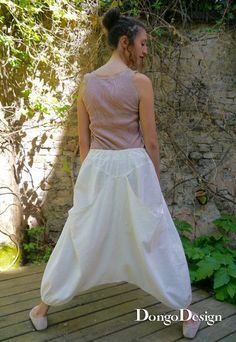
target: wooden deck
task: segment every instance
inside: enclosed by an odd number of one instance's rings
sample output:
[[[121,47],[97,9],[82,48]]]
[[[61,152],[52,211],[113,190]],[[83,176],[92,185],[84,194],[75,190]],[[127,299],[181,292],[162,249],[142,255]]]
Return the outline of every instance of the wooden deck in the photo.
[[[150,321],[136,322],[136,313],[135,308],[146,308],[150,314],[178,313],[169,309],[135,285],[124,282],[98,286],[83,292],[66,305],[50,308],[48,319],[49,325],[48,329],[40,332],[35,331],[28,317],[29,311],[40,300],[39,288],[44,266],[28,266],[18,270],[0,274],[0,341],[25,342],[53,341],[58,342],[67,341],[86,342],[90,341],[109,342],[132,341],[151,342],[189,341],[181,336],[181,322],[172,323],[169,327],[158,321]],[[193,288],[193,302],[190,308],[198,313],[217,314],[222,314],[222,321],[210,326],[203,320],[199,333],[193,341],[211,341],[236,342],[236,306],[216,301],[205,291]]]

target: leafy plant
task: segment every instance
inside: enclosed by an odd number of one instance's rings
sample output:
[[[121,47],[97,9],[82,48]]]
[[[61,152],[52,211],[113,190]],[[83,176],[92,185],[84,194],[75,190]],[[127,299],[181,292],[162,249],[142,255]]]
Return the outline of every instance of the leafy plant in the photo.
[[[30,119],[35,116],[41,119],[47,116],[55,116],[63,119],[71,106],[73,99],[66,83],[68,77],[75,77],[78,72],[78,68],[77,61],[75,56],[77,52],[76,48],[78,40],[82,40],[81,32],[77,23],[83,21],[83,8],[81,1],[51,0],[36,1],[24,0],[0,0],[0,50],[3,72],[5,75],[6,88],[10,90],[4,104],[8,108],[16,91],[20,88],[22,90],[20,96],[16,96],[15,104],[16,108],[14,116],[16,120],[23,116]],[[20,83],[15,80],[20,73],[22,79]],[[52,84],[58,85],[58,88],[52,87]]]
[[[236,218],[231,215],[225,214],[224,213],[221,217],[213,221],[213,222],[217,227],[222,229],[226,231],[227,232],[236,232]]]
[[[27,262],[35,264],[46,263],[48,260],[53,249],[54,245],[52,241],[48,241],[45,236],[45,227],[33,227],[35,228],[30,228],[26,229],[25,234],[25,240],[27,241],[22,244],[23,253],[23,257],[25,260]]]
[[[186,232],[190,232],[191,225],[185,221],[177,219],[174,219],[175,224],[180,234],[188,263],[190,272],[190,277],[193,284],[207,284],[208,289],[210,288],[216,299],[236,304],[236,252],[230,245],[232,239],[224,235],[225,232],[236,232],[236,218],[229,214],[223,213],[219,219],[213,221],[214,224],[223,231],[223,233],[218,232],[214,234],[200,236],[192,240],[186,235]]]

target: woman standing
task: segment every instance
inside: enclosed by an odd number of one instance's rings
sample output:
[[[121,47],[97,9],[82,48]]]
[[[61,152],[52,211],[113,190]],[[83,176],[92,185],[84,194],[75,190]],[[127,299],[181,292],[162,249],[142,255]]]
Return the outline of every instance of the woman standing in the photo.
[[[162,194],[159,182],[160,172],[160,161],[154,111],[154,98],[152,84],[148,77],[137,71],[147,53],[147,34],[144,24],[138,20],[130,17],[121,16],[118,8],[113,8],[104,15],[103,24],[108,32],[108,41],[113,50],[111,58],[100,68],[90,73],[85,74],[79,94],[78,109],[80,156],[82,163],[74,190],[74,203],[60,237],[50,257],[43,276],[41,287],[42,302],[31,310],[30,315],[31,320],[37,330],[47,329],[47,312],[49,307],[64,304],[83,291],[100,284],[125,281],[135,284],[169,307],[175,309],[187,308],[191,304],[192,296],[188,268],[180,239]],[[186,319],[183,325],[183,336],[193,338],[199,328],[200,320]]]

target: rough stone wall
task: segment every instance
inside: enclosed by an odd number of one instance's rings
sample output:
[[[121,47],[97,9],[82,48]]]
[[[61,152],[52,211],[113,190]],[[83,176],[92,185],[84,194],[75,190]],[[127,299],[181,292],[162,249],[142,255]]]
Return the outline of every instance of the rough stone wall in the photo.
[[[18,168],[17,172],[21,174],[21,179],[19,185],[25,220],[29,226],[47,226],[50,239],[57,240],[67,216],[68,211],[72,205],[73,195],[73,188],[79,169],[80,162],[78,154],[78,139],[77,130],[76,103],[65,122],[61,122],[59,118],[54,118],[53,122],[40,121],[40,127],[36,124],[36,120],[31,120],[31,129],[27,120],[23,125],[23,129],[27,132],[23,138],[22,136],[20,153],[18,156]]]
[[[42,207],[43,214],[46,219],[47,225],[49,229],[51,238],[56,240],[61,231],[63,225],[66,219],[68,210],[73,206],[73,188],[79,171],[80,163],[78,152],[77,116],[76,115],[76,106],[74,106],[74,110],[70,114],[67,125],[64,130],[61,130],[61,135],[57,137],[54,143],[54,150],[57,154],[56,161],[52,172],[49,178],[48,185],[51,190],[49,190]]]
[[[157,122],[161,156],[161,187],[172,216],[184,219],[193,224],[195,230],[193,234],[197,235],[211,231],[213,227],[211,221],[220,216],[220,211],[225,210],[236,214],[235,198],[236,188],[235,176],[236,172],[235,136],[236,130],[236,47],[233,33],[211,33],[202,31],[201,26],[188,33],[182,32],[188,39],[183,44],[177,43],[170,44],[166,52],[155,56],[149,63],[150,67],[146,73],[152,79],[155,90],[155,98]],[[59,125],[56,118],[44,123],[40,121],[40,127],[37,123],[34,129],[32,120],[23,124],[24,133],[19,144],[20,156],[16,171],[21,170],[21,179],[18,185],[20,190],[21,199],[27,210],[28,224],[36,218],[37,222],[46,226],[52,239],[57,240],[60,234],[73,201],[73,185],[79,172],[79,165],[76,108],[75,104],[68,118],[66,125]],[[198,187],[198,177],[203,178],[209,200],[206,205],[201,205],[196,201],[195,192]]]
[[[168,54],[161,55],[157,63],[153,63],[149,76],[153,79],[156,92],[156,99],[157,125],[159,130],[161,153],[161,185],[170,209],[172,216],[184,219],[193,224],[196,235],[212,231],[214,228],[210,221],[220,216],[220,211],[227,211],[236,214],[236,161],[235,144],[236,122],[236,53],[235,34],[228,33],[205,32],[204,27],[197,27],[188,33],[185,43],[174,45],[170,48]],[[206,205],[199,204],[195,197],[195,192],[199,187],[198,181],[199,177],[203,180],[204,186],[207,192],[208,200]],[[186,36],[186,31],[181,33]]]
[[[161,186],[172,216],[185,219],[195,227],[195,235],[213,231],[212,220],[220,216],[220,211],[225,210],[236,214],[236,205],[229,200],[235,201],[236,187],[235,177],[236,173],[235,135],[236,115],[236,86],[235,82],[236,66],[236,46],[232,44],[232,35],[202,32],[198,27],[192,34],[186,45],[173,46],[169,54],[159,58],[147,75],[152,78],[155,90],[155,101],[161,156]],[[64,132],[56,129],[51,142],[47,141],[42,147],[44,154],[39,156],[44,169],[49,169],[51,156],[56,154],[57,160],[51,175],[49,183],[50,188],[44,201],[43,211],[51,236],[56,239],[59,235],[73,201],[72,182],[76,178],[79,168],[79,158],[74,156],[77,145],[77,132],[76,107],[68,119],[68,125]],[[197,177],[204,177],[208,198],[207,205],[200,205],[197,201],[194,194],[198,187]]]

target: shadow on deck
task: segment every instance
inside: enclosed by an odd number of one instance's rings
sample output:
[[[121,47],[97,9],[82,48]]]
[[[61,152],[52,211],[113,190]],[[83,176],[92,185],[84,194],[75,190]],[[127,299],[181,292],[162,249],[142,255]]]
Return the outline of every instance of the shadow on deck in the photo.
[[[49,329],[40,332],[35,331],[28,317],[29,310],[40,301],[39,289],[43,271],[45,266],[29,266],[13,271],[0,273],[0,341],[24,342],[51,341],[59,342],[66,341],[70,342],[74,341],[79,342],[91,341],[112,342],[129,341],[152,342],[189,341],[182,337],[181,322],[173,322],[168,327],[160,321],[146,321],[136,322],[136,308],[146,308],[150,314],[158,315],[170,313],[177,314],[179,313],[170,309],[159,302],[153,297],[134,285],[126,282],[115,283],[97,286],[80,294],[67,304],[50,308],[48,315]],[[203,320],[199,332],[193,341],[211,341],[236,342],[236,306],[214,300],[207,292],[193,287],[193,301],[190,309],[196,312],[218,315],[222,315],[222,320],[210,326]]]

